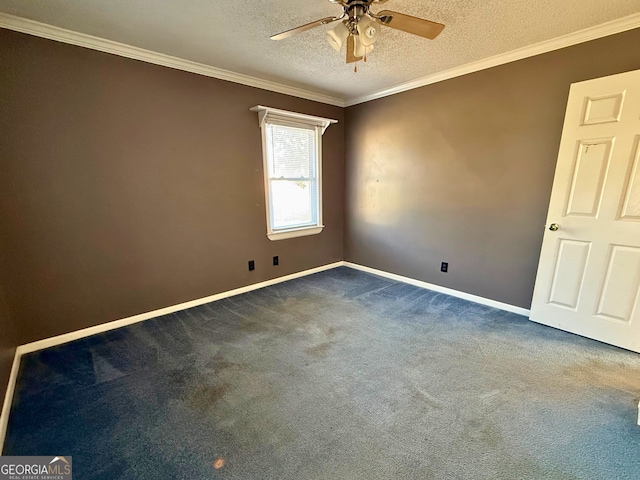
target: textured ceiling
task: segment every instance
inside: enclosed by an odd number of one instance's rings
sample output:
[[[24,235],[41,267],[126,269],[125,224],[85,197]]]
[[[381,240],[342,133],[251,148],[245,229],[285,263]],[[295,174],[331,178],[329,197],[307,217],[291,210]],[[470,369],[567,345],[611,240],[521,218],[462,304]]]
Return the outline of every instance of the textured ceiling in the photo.
[[[344,53],[336,53],[325,40],[325,32],[332,26],[322,26],[278,42],[269,40],[270,35],[320,18],[340,14],[341,7],[324,0],[0,0],[0,11],[60,27],[237,72],[345,99],[372,93],[448,69],[640,12],[640,2],[636,0],[393,0],[371,10],[389,9],[444,23],[447,27],[436,40],[428,40],[384,27],[366,65],[360,62],[357,75],[352,66],[344,64]]]

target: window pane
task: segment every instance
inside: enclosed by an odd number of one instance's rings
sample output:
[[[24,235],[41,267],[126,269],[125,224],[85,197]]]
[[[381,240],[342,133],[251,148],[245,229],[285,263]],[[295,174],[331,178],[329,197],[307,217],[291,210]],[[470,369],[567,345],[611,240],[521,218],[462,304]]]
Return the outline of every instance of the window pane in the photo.
[[[267,141],[269,152],[269,178],[309,178],[315,177],[315,159],[316,151],[315,142],[316,134],[315,130],[268,124],[267,129]]]
[[[298,226],[312,225],[317,223],[317,190],[315,181],[272,180],[270,191],[271,196],[272,216],[271,221],[273,230],[285,228],[294,228]]]

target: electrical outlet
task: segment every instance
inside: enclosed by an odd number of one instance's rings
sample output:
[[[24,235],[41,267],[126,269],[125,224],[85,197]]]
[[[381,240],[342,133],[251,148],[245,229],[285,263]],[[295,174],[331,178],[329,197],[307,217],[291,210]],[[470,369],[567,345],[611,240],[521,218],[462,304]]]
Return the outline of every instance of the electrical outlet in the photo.
[[[251,271],[255,270],[255,264],[254,260],[249,260],[248,263],[248,270]]]
[[[279,257],[277,256],[273,256],[273,264],[274,266],[278,266],[279,264]]]
[[[440,271],[446,273],[448,272],[448,262],[441,262],[441,267]]]

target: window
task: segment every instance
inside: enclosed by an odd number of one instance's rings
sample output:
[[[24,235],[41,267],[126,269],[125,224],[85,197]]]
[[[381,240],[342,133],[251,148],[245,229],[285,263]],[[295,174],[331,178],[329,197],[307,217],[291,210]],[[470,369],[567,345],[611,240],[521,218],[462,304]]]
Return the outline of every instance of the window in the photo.
[[[322,135],[328,126],[336,121],[257,105],[250,110],[258,112],[262,132],[267,228],[268,239],[276,240],[320,233],[323,229],[322,216]]]

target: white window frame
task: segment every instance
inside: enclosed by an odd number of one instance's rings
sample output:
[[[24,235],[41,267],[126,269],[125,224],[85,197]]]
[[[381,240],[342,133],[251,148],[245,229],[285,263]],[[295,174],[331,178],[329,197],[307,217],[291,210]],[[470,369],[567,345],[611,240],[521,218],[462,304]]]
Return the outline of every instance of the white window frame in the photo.
[[[259,124],[261,128],[263,159],[263,168],[266,210],[267,237],[271,240],[279,240],[321,233],[324,227],[322,218],[322,137],[327,128],[333,123],[337,123],[337,120],[330,119],[277,109],[259,105],[249,109],[258,113]],[[266,126],[269,124],[280,125],[315,130],[316,143],[316,172],[318,193],[317,198],[317,210],[318,214],[317,223],[308,226],[273,230],[271,223],[271,201],[268,162]]]

